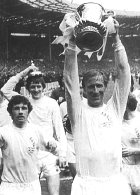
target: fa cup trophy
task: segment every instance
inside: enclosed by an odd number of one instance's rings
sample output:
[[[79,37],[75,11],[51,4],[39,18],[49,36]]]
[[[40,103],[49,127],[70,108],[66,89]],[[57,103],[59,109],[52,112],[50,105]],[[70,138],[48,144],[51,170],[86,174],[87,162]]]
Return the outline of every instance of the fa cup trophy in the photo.
[[[95,52],[100,50],[103,46],[103,40],[106,34],[106,27],[102,28],[102,24],[105,13],[105,9],[99,4],[90,2],[91,3],[85,3],[79,6],[76,13],[78,22],[79,22],[78,25],[75,26],[74,30],[75,34],[76,44],[81,50],[91,52]]]
[[[106,12],[104,8],[100,4],[92,2],[88,2],[90,3],[84,3],[82,4],[77,8],[75,13],[67,13],[64,18],[59,27],[63,34],[63,36],[59,37],[56,38],[53,42],[53,44],[56,44],[61,43],[64,47],[67,42],[68,45],[69,35],[72,28],[74,31],[74,35],[77,47],[82,51],[91,53],[96,52],[97,54],[97,60],[100,61],[104,53],[108,34],[116,33],[115,32],[114,23],[113,18],[115,14],[112,10],[108,12]]]

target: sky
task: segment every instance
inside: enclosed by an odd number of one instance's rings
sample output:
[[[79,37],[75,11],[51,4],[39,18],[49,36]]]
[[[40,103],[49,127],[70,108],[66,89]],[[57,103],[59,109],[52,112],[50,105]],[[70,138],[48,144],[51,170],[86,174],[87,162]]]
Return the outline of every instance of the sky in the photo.
[[[140,12],[140,0],[93,0],[95,1],[91,0],[66,0],[71,3],[81,4],[87,2],[93,2],[101,4],[105,9],[121,10],[130,11],[135,11]]]

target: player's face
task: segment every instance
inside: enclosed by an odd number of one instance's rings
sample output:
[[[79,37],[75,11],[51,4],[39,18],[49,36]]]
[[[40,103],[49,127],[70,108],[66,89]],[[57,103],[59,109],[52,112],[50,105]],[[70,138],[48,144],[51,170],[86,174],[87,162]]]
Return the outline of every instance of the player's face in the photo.
[[[31,94],[33,99],[37,100],[41,98],[43,90],[43,87],[41,83],[31,83],[29,89],[29,90]]]
[[[22,103],[18,104],[17,104],[13,106],[12,111],[11,118],[12,116],[13,122],[15,125],[15,126],[19,127],[19,128],[24,126],[26,124],[29,113],[28,106]]]
[[[85,86],[85,90],[88,101],[89,106],[94,107],[98,107],[102,106],[103,102],[105,87],[104,83],[103,78],[102,76],[97,76],[93,77],[89,78],[90,79],[86,82]]]

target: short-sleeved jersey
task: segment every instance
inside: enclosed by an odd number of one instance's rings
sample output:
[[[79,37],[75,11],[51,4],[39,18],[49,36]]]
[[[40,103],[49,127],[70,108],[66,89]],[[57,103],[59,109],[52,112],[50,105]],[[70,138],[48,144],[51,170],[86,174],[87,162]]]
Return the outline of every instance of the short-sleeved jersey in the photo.
[[[45,140],[46,139],[49,137],[57,136],[56,137],[57,141],[59,141],[61,150],[61,152],[65,154],[66,152],[67,142],[66,144],[66,139],[63,126],[62,119],[60,114],[60,110],[59,106],[55,100],[51,98],[46,96],[42,96],[39,100],[35,100],[31,98],[30,97],[30,101],[33,107],[33,109],[30,114],[28,118],[29,122],[36,124],[40,126],[41,132]],[[44,150],[44,145],[41,145],[41,149]]]
[[[0,128],[0,146],[2,151],[3,159],[4,163],[2,164],[4,165],[3,170],[2,177],[2,181],[6,182],[15,183],[26,183],[31,182],[38,179],[38,164],[37,155],[39,147],[40,137],[38,131],[37,126],[27,123],[27,124],[24,128],[20,128],[22,129],[15,127],[12,123],[10,124]]]
[[[111,99],[107,104],[99,108],[94,108],[84,104],[82,104],[79,112],[77,116],[75,128],[76,128],[74,135],[76,155],[77,167],[77,171],[80,176],[106,177],[120,173],[121,159],[121,122],[120,118],[117,113],[117,111]]]

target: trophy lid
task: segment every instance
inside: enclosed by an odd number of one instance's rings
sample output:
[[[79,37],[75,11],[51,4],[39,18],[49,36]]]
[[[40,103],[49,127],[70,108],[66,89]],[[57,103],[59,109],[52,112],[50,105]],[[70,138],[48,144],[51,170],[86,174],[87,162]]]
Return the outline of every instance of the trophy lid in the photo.
[[[103,6],[98,3],[90,2],[86,2],[88,3],[84,3],[80,5],[77,9],[77,12],[81,19],[82,20],[94,22],[99,23],[97,22],[101,22],[102,17],[105,13],[105,8],[104,10]]]

